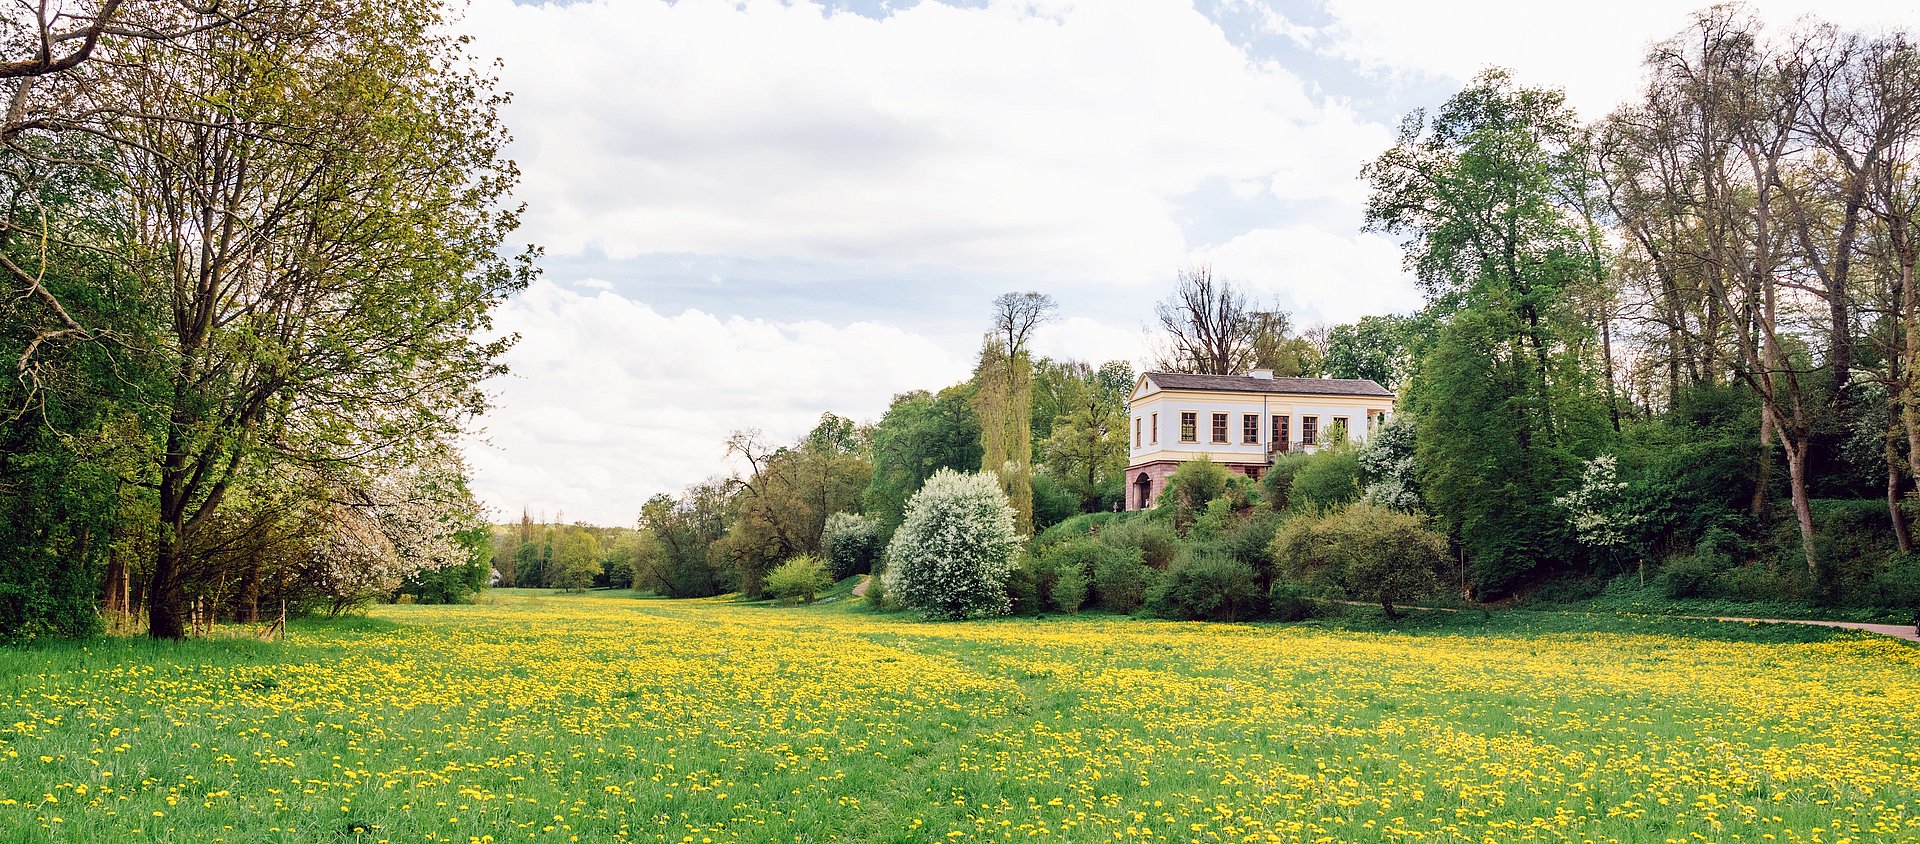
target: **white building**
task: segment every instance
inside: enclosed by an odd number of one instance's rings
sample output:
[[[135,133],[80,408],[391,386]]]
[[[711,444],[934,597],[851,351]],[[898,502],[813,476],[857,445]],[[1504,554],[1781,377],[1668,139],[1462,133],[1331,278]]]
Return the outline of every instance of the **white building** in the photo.
[[[1151,372],[1140,376],[1130,397],[1130,459],[1127,474],[1127,510],[1151,508],[1175,468],[1185,460],[1209,458],[1232,471],[1257,479],[1278,452],[1315,449],[1341,428],[1351,442],[1362,442],[1393,409],[1395,394],[1372,380],[1274,377],[1270,370],[1257,370],[1243,377]]]

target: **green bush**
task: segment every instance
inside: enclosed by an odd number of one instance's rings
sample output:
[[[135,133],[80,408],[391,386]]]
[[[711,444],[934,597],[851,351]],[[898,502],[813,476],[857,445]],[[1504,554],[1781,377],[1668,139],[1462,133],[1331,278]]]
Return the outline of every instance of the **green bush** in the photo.
[[[862,596],[865,606],[874,610],[883,610],[888,607],[889,599],[885,589],[884,570],[884,562],[877,562],[867,581],[867,586]]]
[[[1315,617],[1318,613],[1318,606],[1312,599],[1311,590],[1300,584],[1284,579],[1275,579],[1269,589],[1269,615],[1276,620],[1287,622],[1304,620]]]
[[[1256,600],[1259,596],[1255,573],[1248,564],[1223,553],[1189,551],[1179,557],[1165,575],[1152,585],[1146,596],[1147,607],[1155,615],[1166,618],[1229,621],[1248,616],[1257,609]]]
[[[1098,540],[1112,547],[1139,551],[1148,566],[1163,570],[1169,566],[1181,548],[1181,538],[1164,519],[1138,517],[1107,525],[1097,536]]]
[[[1076,568],[1068,568],[1061,571],[1049,593],[1055,606],[1063,612],[1076,615],[1086,600],[1088,593],[1088,577]]]
[[[1295,476],[1313,455],[1303,452],[1285,452],[1277,455],[1260,480],[1266,502],[1270,509],[1276,511],[1286,511],[1290,506],[1291,487]]]
[[[801,555],[792,558],[772,569],[766,576],[764,587],[768,596],[781,600],[796,600],[806,603],[812,603],[820,592],[828,588],[832,583],[825,560],[813,555]]]
[[[1039,568],[1043,564],[1038,557],[1030,553],[1023,552],[1017,560],[1007,579],[1006,588],[1011,615],[1035,615],[1041,613],[1046,605],[1046,594],[1041,587],[1044,578],[1050,584],[1052,578],[1043,576]]]
[[[1072,493],[1046,474],[1036,474],[1031,479],[1033,498],[1033,522],[1036,530],[1042,530],[1062,522],[1080,513],[1080,503]]]
[[[1318,513],[1334,510],[1358,499],[1361,491],[1361,471],[1358,451],[1344,444],[1335,444],[1323,448],[1307,457],[1294,474],[1288,494],[1289,509]]]
[[[1146,564],[1139,548],[1113,548],[1110,552],[1096,561],[1093,576],[1093,588],[1100,605],[1109,612],[1130,613],[1142,604],[1149,589],[1160,574]]]
[[[1225,495],[1229,484],[1229,473],[1224,467],[1214,462],[1207,455],[1183,462],[1168,478],[1166,486],[1158,503],[1160,507],[1171,509],[1175,528],[1182,531],[1213,501]]]
[[[1447,539],[1427,528],[1424,519],[1370,503],[1355,503],[1321,517],[1298,516],[1281,527],[1272,542],[1272,557],[1288,577],[1347,599],[1380,603],[1390,618],[1398,617],[1393,605],[1433,593],[1439,586],[1438,570],[1447,562]]]
[[[868,573],[881,550],[878,521],[874,519],[850,513],[840,512],[830,515],[826,520],[821,538],[821,551],[828,564],[832,578],[836,581],[857,574]]]

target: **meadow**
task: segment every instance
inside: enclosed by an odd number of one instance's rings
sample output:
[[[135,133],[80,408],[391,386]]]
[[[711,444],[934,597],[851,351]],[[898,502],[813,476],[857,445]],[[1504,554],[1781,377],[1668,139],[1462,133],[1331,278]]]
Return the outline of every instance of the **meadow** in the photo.
[[[237,638],[171,645],[124,639],[0,652],[0,841],[453,841],[956,841],[961,840],[1850,842],[1920,839],[1920,647],[1858,634],[1801,631],[1764,641],[1652,629],[1442,628],[1399,631],[1157,622],[1103,616],[936,624],[827,606],[781,608],[730,603],[496,592],[478,607],[379,606],[367,619],[297,623],[285,644]]]

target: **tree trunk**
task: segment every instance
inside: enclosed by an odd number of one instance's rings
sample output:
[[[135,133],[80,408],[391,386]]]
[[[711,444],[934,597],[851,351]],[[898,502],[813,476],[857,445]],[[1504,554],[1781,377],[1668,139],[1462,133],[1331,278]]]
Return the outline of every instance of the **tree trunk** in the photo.
[[[1760,418],[1759,445],[1759,459],[1756,475],[1756,480],[1750,503],[1750,513],[1757,519],[1764,521],[1767,508],[1767,488],[1770,482],[1771,468],[1771,444],[1773,437],[1772,416],[1763,408]]]
[[[1898,462],[1890,460],[1887,467],[1887,476],[1886,497],[1891,524],[1897,541],[1897,546],[1902,553],[1908,553],[1914,550],[1909,528],[1900,507],[1901,468]]]
[[[1806,485],[1806,459],[1809,443],[1804,440],[1797,445],[1783,435],[1782,443],[1787,453],[1790,481],[1792,505],[1798,521],[1809,577],[1817,579],[1818,569],[1814,541],[1814,529]]]
[[[163,531],[147,596],[150,638],[180,640],[186,638],[184,594],[182,587],[183,550],[179,546],[178,541]]]

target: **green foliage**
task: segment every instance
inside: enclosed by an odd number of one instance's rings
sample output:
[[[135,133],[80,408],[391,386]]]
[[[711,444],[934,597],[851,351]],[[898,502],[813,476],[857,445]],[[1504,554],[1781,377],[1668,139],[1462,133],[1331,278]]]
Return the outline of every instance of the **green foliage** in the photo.
[[[1205,456],[1184,461],[1168,478],[1158,504],[1161,508],[1170,508],[1176,529],[1184,531],[1206,508],[1209,503],[1227,494],[1229,471]]]
[[[458,564],[436,569],[424,569],[408,576],[402,588],[402,592],[413,595],[420,604],[472,604],[487,586],[494,553],[489,530],[486,526],[474,526],[456,533],[455,539],[468,553],[468,557]]]
[[[1281,578],[1273,581],[1269,589],[1269,617],[1277,621],[1288,622],[1301,621],[1315,617],[1321,613],[1321,607],[1313,600],[1314,596],[1311,589],[1292,580]]]
[[[1390,389],[1395,389],[1412,371],[1419,321],[1414,318],[1392,315],[1362,317],[1355,323],[1335,326],[1328,331],[1325,367],[1329,377],[1372,380]]]
[[[871,518],[843,512],[828,516],[821,538],[821,554],[829,563],[833,580],[838,580],[852,575],[870,572],[881,550],[877,521]]]
[[[1291,491],[1293,480],[1312,455],[1303,451],[1290,451],[1276,454],[1272,463],[1259,480],[1269,509],[1284,512],[1292,506]]]
[[[1408,259],[1429,296],[1428,314],[1441,328],[1420,362],[1406,401],[1418,419],[1416,459],[1422,496],[1468,553],[1474,585],[1481,594],[1501,595],[1530,576],[1578,553],[1551,509],[1551,498],[1572,486],[1579,460],[1592,454],[1610,433],[1590,346],[1595,329],[1585,303],[1604,279],[1594,246],[1598,239],[1590,211],[1593,177],[1576,117],[1559,91],[1519,87],[1502,71],[1487,71],[1431,116],[1416,111],[1404,123],[1397,144],[1363,170],[1372,188],[1367,212],[1369,228],[1407,238]]]
[[[1129,613],[1141,606],[1160,573],[1146,564],[1139,547],[1110,547],[1111,551],[1095,559],[1093,574],[1093,589],[1101,608],[1118,613]]]
[[[1350,445],[1341,442],[1328,445],[1305,457],[1294,471],[1287,497],[1289,509],[1311,513],[1322,513],[1345,505],[1358,499],[1361,492],[1361,474],[1359,452]]]
[[[597,539],[592,533],[578,526],[564,526],[557,529],[552,559],[547,566],[545,574],[547,587],[576,592],[587,590],[594,585],[594,577],[600,570],[600,551]]]
[[[1181,548],[1181,539],[1166,518],[1154,518],[1150,512],[1108,525],[1097,534],[1100,541],[1113,547],[1138,551],[1148,566],[1163,570],[1171,564]]]
[[[1033,498],[1033,518],[1035,529],[1041,531],[1081,513],[1081,501],[1047,473],[1032,476],[1031,483]]]
[[[724,485],[716,481],[692,486],[678,498],[663,494],[655,495],[642,505],[639,523],[642,533],[636,552],[633,577],[634,588],[676,598],[713,596],[729,589],[732,569],[725,565],[714,545],[725,536],[728,495]]]
[[[942,469],[909,501],[906,517],[887,547],[886,594],[904,606],[921,610],[929,618],[957,618],[1006,614],[1011,608],[1005,587],[1021,542],[1015,531],[1014,514],[998,481],[989,473],[965,475]]]
[[[884,568],[884,561],[875,568],[866,581],[866,588],[862,595],[865,607],[872,610],[884,610],[891,606],[892,602],[885,589]]]
[[[1439,588],[1438,572],[1447,560],[1447,539],[1427,528],[1424,519],[1369,503],[1356,503],[1321,517],[1298,516],[1282,525],[1272,541],[1272,556],[1289,579],[1317,586],[1341,598],[1378,602],[1391,618],[1395,616],[1394,605],[1431,594]]]
[[[1177,559],[1163,577],[1152,584],[1145,595],[1146,608],[1153,614],[1164,618],[1209,620],[1230,622],[1253,614],[1258,608],[1257,600],[1264,597],[1259,589],[1256,574],[1250,565],[1225,553],[1189,550]]]
[[[1089,579],[1078,567],[1070,567],[1061,571],[1048,593],[1053,603],[1060,611],[1070,614],[1077,614],[1088,597]]]
[[[1099,508],[1103,489],[1116,481],[1127,463],[1129,431],[1125,400],[1134,380],[1130,365],[1121,361],[1110,361],[1095,372],[1082,366],[1077,379],[1063,384],[1054,402],[1059,408],[1059,416],[1050,424],[1046,438],[1038,443],[1044,465],[1074,499],[1075,510],[1093,511]]]
[[[1037,549],[1069,538],[1091,536],[1105,531],[1109,526],[1130,520],[1134,517],[1133,513],[1111,511],[1079,514],[1066,519],[1045,529],[1037,535],[1031,544]]]
[[[870,483],[873,465],[860,450],[859,438],[851,430],[851,422],[827,412],[812,432],[791,447],[774,447],[765,442],[757,430],[737,431],[727,439],[728,453],[745,459],[751,474],[738,482],[730,499],[726,538],[716,550],[733,568],[735,583],[742,592],[753,597],[762,593],[764,576],[775,564],[799,553],[818,553],[829,515],[852,510]]]
[[[973,385],[963,384],[931,394],[919,390],[898,396],[870,433],[873,474],[861,497],[863,512],[876,518],[883,541],[889,538],[902,520],[907,500],[938,470],[972,471],[981,464],[980,425],[973,404]]]
[[[815,555],[800,555],[788,560],[771,570],[767,575],[765,591],[771,597],[781,600],[795,600],[805,603],[812,603],[819,593],[827,589],[834,582],[830,575],[825,561]]]

